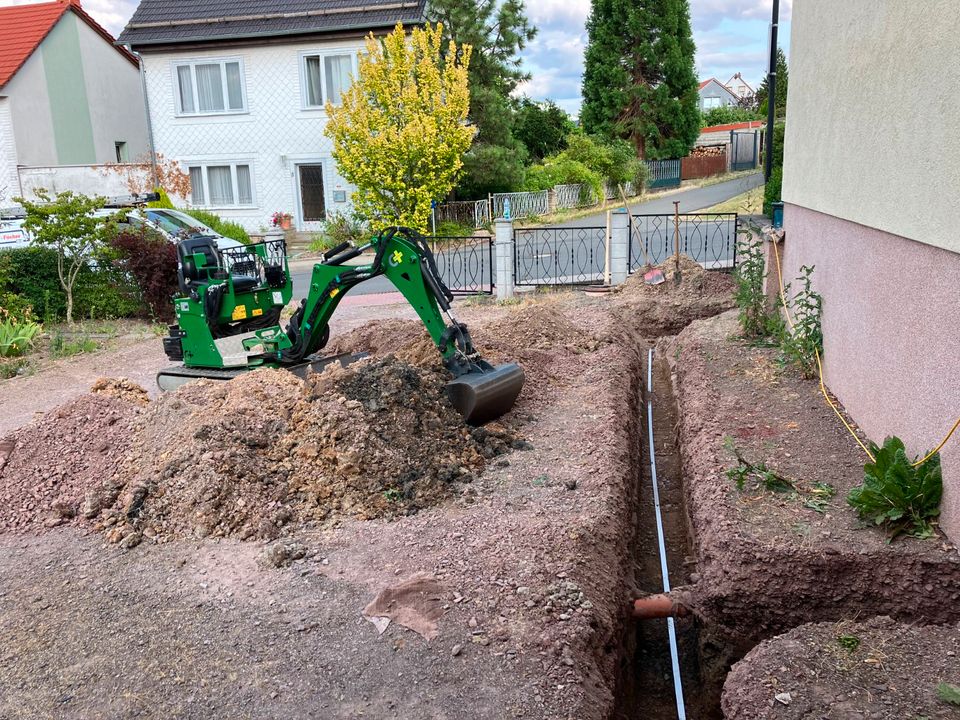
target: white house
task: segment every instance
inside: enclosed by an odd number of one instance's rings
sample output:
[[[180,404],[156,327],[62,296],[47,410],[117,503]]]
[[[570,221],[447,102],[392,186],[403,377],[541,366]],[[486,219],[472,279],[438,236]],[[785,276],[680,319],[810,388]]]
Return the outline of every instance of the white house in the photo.
[[[360,0],[346,5],[338,0],[279,0],[266,5],[256,0],[236,0],[227,7],[219,0],[143,0],[118,40],[140,55],[146,78],[148,106],[156,150],[186,167],[191,177],[193,205],[209,209],[254,231],[267,224],[274,211],[290,212],[298,230],[314,230],[330,211],[348,211],[351,187],[338,173],[325,133],[327,115],[323,107],[326,101],[336,102],[353,77],[366,34],[386,34],[399,22],[407,26],[423,22],[424,0]]]
[[[40,185],[54,191],[77,188],[69,181],[76,172],[95,178],[99,177],[90,165],[122,162],[148,152],[149,147],[141,81],[136,58],[123,48],[114,46],[114,38],[102,28],[73,0],[0,7],[0,196],[0,207],[12,204],[12,198]]]
[[[749,101],[753,99],[755,95],[755,91],[749,83],[743,79],[741,73],[738,72],[731,77],[725,85],[734,95],[742,101]]]

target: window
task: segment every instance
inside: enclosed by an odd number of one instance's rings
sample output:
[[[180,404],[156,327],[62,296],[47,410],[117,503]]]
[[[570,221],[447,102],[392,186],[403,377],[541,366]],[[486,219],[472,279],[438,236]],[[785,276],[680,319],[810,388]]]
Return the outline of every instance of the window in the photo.
[[[122,141],[115,141],[115,154],[117,163],[122,163],[127,161],[127,155],[126,142]]]
[[[718,97],[705,97],[703,100],[703,108],[706,109],[716,108],[721,106],[721,99]]]
[[[220,207],[253,205],[252,177],[250,164],[214,164],[189,166],[191,185],[191,201],[194,206]]]
[[[336,105],[340,105],[340,96],[352,83],[354,68],[354,59],[352,54],[342,54],[340,55],[304,55],[302,73],[304,90],[303,99],[305,107],[320,108],[328,101]]]
[[[229,113],[243,112],[246,110],[241,60],[210,60],[186,63],[175,65],[177,113],[181,115]]]

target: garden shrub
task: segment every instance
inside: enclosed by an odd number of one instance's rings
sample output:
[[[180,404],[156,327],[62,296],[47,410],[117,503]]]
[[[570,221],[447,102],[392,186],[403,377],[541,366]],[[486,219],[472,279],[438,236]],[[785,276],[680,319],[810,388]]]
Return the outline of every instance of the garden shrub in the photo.
[[[165,322],[171,322],[174,316],[172,300],[178,291],[177,266],[177,246],[157,234],[148,232],[123,232],[112,238],[111,245],[117,256],[113,264],[136,283],[139,297],[152,318]]]
[[[320,230],[314,234],[309,247],[311,251],[320,252],[330,249],[346,242],[356,245],[361,245],[366,243],[371,233],[369,225],[365,220],[355,213],[346,213],[332,212],[327,214],[327,218],[322,222]]]
[[[64,318],[66,313],[66,297],[57,275],[57,252],[49,248],[26,247],[0,251],[6,270],[6,286],[0,289],[18,296],[18,303],[32,307],[33,314],[48,323]],[[114,318],[134,316],[143,313],[137,291],[130,279],[111,267],[107,258],[101,258],[101,267],[92,271],[89,266],[83,267],[78,274],[74,290],[74,313],[77,318]]]

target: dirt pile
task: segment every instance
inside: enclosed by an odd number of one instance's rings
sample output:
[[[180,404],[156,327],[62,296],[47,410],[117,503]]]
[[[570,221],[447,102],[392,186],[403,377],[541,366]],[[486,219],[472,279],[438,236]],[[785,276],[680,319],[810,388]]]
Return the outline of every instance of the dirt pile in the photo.
[[[225,383],[198,381],[160,399],[143,413],[132,441],[133,451],[110,482],[88,496],[84,511],[113,541],[136,545],[141,536],[166,538],[178,536],[260,538],[276,538],[285,526],[310,521],[329,521],[341,516],[367,518],[408,514],[448,497],[483,468],[486,459],[524,444],[504,427],[468,428],[447,401],[443,388],[445,377],[390,357],[358,363],[348,368],[332,367],[304,382],[286,371],[262,369]]]
[[[597,341],[589,334],[574,324],[560,308],[544,303],[530,303],[510,312],[505,316],[490,323],[474,334],[482,337],[486,344],[508,351],[515,349],[537,349],[542,350],[561,348],[593,350],[598,347]]]
[[[647,337],[676,334],[694,320],[715,315],[734,306],[732,277],[723,271],[707,271],[687,256],[680,255],[680,284],[675,283],[676,263],[672,257],[656,267],[662,271],[665,281],[656,285],[648,285],[643,278],[646,269],[640,268],[618,289],[615,302],[621,306],[613,314],[615,321],[606,333],[615,341],[627,330]]]
[[[807,718],[957,718],[957,707],[938,697],[938,689],[945,683],[956,687],[960,682],[960,630],[955,626],[936,626],[924,627],[899,624],[881,616],[864,623],[843,622],[804,625],[761,644],[735,665],[725,684],[722,702],[724,717],[733,720],[760,720],[774,716],[786,720]]]
[[[56,409],[6,438],[5,445],[12,446],[6,461],[0,469],[0,532],[59,525],[77,518],[87,493],[112,476],[116,467],[128,454],[133,426],[143,405],[100,393],[84,395]],[[126,396],[137,396],[136,387],[131,382]]]
[[[442,357],[421,322],[412,320],[389,319],[369,322],[334,339],[323,352],[327,354],[367,352],[375,356],[382,356],[392,352],[397,359],[422,368],[443,369]]]
[[[148,404],[150,400],[148,392],[142,387],[126,378],[121,377],[117,378],[100,378],[91,386],[90,393],[115,398],[141,406]]]
[[[677,300],[678,299],[699,298],[721,294],[728,297],[733,289],[733,281],[730,274],[720,271],[707,271],[699,264],[686,255],[680,255],[679,264],[681,280],[678,285],[675,280],[677,267],[676,261],[671,257],[660,264],[649,268],[638,268],[619,289],[619,296],[627,298],[652,298]],[[660,269],[666,281],[653,286],[644,282],[644,275],[648,269]]]

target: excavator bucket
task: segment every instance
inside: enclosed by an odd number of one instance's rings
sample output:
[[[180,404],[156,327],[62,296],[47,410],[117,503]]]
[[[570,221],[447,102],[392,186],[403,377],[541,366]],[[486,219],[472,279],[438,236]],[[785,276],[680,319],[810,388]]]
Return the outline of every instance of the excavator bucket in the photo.
[[[522,368],[515,363],[497,366],[491,370],[469,372],[449,382],[446,387],[450,401],[469,424],[478,425],[500,417],[512,408],[523,386],[525,377]]]

